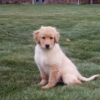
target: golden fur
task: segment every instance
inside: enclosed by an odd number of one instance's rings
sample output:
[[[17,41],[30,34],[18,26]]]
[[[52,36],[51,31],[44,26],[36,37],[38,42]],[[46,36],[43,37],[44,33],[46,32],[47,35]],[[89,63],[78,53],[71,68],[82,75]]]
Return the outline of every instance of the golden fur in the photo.
[[[63,83],[69,85],[77,84],[81,84],[83,80],[84,81],[89,81],[94,79],[100,75],[96,74],[98,75],[94,75],[89,78],[83,77],[79,72],[76,67],[68,57],[66,56],[65,55],[62,51],[60,47],[58,41],[59,43],[59,37],[60,37],[59,33],[55,27],[47,26],[42,26],[41,28],[37,30],[33,33],[35,41],[36,41],[35,54],[34,58],[40,72],[41,80],[40,84],[42,87],[44,89],[54,87],[62,78]]]

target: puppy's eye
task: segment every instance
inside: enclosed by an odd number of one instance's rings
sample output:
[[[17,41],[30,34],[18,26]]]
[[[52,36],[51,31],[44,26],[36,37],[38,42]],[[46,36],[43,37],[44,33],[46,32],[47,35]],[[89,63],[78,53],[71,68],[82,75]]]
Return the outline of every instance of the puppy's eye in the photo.
[[[45,37],[42,37],[42,39],[45,39]]]
[[[50,39],[53,39],[53,37],[50,37]]]

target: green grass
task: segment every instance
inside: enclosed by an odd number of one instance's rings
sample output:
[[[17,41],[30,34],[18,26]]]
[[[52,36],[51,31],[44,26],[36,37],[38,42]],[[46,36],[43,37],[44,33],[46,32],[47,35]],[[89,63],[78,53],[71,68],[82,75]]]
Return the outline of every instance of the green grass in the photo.
[[[75,5],[24,5],[0,5],[0,100],[100,100],[100,78],[94,81],[88,82],[81,85],[75,86],[71,86],[59,85],[56,87],[52,89],[46,90],[42,90],[37,84],[40,80],[39,76],[39,72],[37,68],[33,59],[34,51],[34,47],[35,43],[33,41],[32,32],[37,29],[42,25],[49,25],[57,27],[61,34],[61,36],[60,43],[62,48],[65,53],[77,66],[79,70],[83,75],[88,77],[89,76],[93,74],[100,73],[100,5],[83,5],[79,6]],[[69,37],[71,41],[67,41]]]

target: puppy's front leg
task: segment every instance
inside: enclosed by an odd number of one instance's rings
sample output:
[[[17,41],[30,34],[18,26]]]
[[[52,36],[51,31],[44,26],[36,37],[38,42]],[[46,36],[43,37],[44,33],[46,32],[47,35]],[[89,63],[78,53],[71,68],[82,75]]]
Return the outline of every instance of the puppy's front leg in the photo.
[[[47,79],[43,77],[42,76],[40,83],[39,84],[40,86],[44,86],[47,82]]]
[[[39,84],[41,86],[42,86],[46,85],[48,80],[46,75],[42,70],[40,73],[41,80]]]
[[[55,66],[51,66],[50,71],[49,79],[48,84],[42,87],[44,89],[46,89],[54,87],[57,83],[60,77],[60,74],[58,69],[57,66],[53,65]]]

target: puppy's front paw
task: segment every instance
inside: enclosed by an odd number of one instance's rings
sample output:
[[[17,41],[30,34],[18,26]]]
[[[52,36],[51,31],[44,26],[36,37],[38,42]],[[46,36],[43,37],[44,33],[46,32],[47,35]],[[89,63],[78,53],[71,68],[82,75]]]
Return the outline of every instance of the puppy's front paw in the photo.
[[[48,85],[42,86],[42,89],[47,89],[51,88],[55,86],[55,84],[48,84],[50,83],[46,84]]]
[[[49,89],[50,87],[48,84],[44,86],[42,86],[42,89]]]
[[[43,86],[47,84],[47,81],[45,80],[40,80],[42,81],[38,84],[41,86]]]

